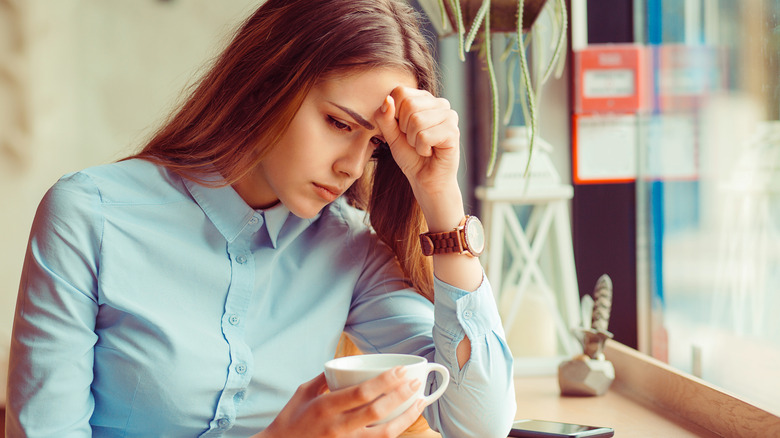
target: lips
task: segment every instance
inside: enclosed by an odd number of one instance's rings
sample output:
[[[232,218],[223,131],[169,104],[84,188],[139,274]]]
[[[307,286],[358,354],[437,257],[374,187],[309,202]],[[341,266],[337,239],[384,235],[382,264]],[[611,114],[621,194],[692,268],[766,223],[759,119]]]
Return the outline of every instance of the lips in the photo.
[[[332,202],[336,200],[343,192],[340,188],[332,186],[324,185],[313,183],[316,192],[319,197],[328,202]]]

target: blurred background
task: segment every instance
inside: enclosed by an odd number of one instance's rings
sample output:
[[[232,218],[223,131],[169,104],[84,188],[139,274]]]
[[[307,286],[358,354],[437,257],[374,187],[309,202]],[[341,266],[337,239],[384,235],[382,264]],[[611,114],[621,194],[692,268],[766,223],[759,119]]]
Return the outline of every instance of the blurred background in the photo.
[[[544,85],[539,101],[538,137],[550,145],[547,153],[561,185],[570,186],[573,197],[566,201],[570,255],[544,250],[539,262],[550,283],[530,282],[507,334],[518,363],[542,357],[558,360],[565,349],[557,345],[552,309],[539,304],[533,292],[550,288],[560,302],[590,294],[600,274],[609,273],[616,289],[611,326],[615,339],[780,414],[780,207],[780,0],[566,0],[569,22],[564,69]],[[247,0],[0,0],[0,303],[0,373],[4,374],[23,256],[32,219],[42,195],[63,174],[124,157],[140,147],[259,1]],[[488,217],[492,209],[475,194],[478,188],[498,183],[484,175],[489,139],[489,98],[484,61],[473,52],[460,61],[455,38],[437,37],[432,25],[427,29],[441,66],[444,94],[460,113],[465,163],[460,171],[468,209]],[[564,287],[558,268],[563,257],[571,257],[576,269],[573,292]],[[504,319],[518,291],[507,284],[495,284]],[[501,44],[492,51],[501,77],[516,74],[501,63]],[[522,226],[528,226],[528,212],[520,199],[516,213]],[[518,106],[508,125],[526,125]],[[4,401],[4,379],[0,379],[0,402]],[[506,143],[508,127],[501,127],[501,140]],[[530,64],[544,62],[538,51]]]

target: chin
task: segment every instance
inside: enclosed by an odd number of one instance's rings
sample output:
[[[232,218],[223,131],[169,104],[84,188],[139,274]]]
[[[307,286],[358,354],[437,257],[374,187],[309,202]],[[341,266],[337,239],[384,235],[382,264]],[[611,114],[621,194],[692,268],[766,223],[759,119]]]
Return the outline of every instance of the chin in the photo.
[[[327,204],[326,205],[317,207],[312,206],[302,207],[300,206],[288,207],[291,213],[298,217],[302,219],[311,219],[317,216]]]

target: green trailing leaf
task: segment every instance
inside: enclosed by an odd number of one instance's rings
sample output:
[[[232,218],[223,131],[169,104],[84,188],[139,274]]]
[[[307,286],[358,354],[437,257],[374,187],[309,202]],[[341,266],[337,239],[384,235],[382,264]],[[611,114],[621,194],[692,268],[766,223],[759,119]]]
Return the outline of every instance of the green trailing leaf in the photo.
[[[490,26],[490,20],[486,19],[484,28],[485,34],[485,52],[488,74],[490,79],[492,120],[491,121],[491,146],[488,164],[487,176],[490,177],[493,172],[496,160],[498,147],[499,115],[498,88],[492,60],[492,56]],[[489,10],[490,0],[484,0],[483,7],[486,3]]]
[[[438,4],[440,9],[441,15],[442,28],[447,30],[448,24],[448,20],[445,7],[444,0],[438,0]]]
[[[513,58],[516,52],[515,47],[517,43],[516,36],[513,35],[507,38],[507,42],[503,51],[499,59],[501,62],[507,65],[506,81],[507,99],[502,123],[507,126],[510,123],[516,101],[515,96],[516,93],[514,80],[515,62]]]
[[[490,0],[483,0],[483,1],[474,18],[467,36],[465,40],[465,49],[467,52],[471,50],[471,47],[482,24],[483,19],[484,20],[487,13],[490,9]],[[486,39],[490,39],[490,33],[486,34]],[[486,28],[489,29],[489,23],[486,23]]]
[[[460,4],[460,0],[450,0],[455,12],[457,23],[457,28],[459,48],[459,57],[461,61],[465,61],[464,38],[464,29],[463,18],[461,9]]]
[[[531,120],[529,104],[525,94],[529,92],[522,82],[517,90],[517,97],[519,100],[523,116],[523,120],[527,121]],[[520,47],[522,47],[522,51],[527,52],[533,39],[533,33],[530,33],[523,38],[518,43],[517,58],[514,63],[515,64],[520,65],[521,64]],[[514,70],[514,64],[512,68]]]
[[[524,121],[530,121],[530,111],[528,105],[528,101],[525,96],[524,91],[524,87],[521,83],[520,91],[518,94]],[[520,57],[518,56],[517,64],[520,65]],[[522,72],[521,77],[522,79]]]
[[[508,125],[510,123],[515,103],[514,73],[514,69],[515,63],[511,62],[507,64],[507,72],[506,76],[507,84],[506,83],[507,91],[507,99],[503,121],[504,125]]]
[[[556,50],[557,52],[557,66],[555,74],[556,78],[560,78],[562,76],[565,64],[566,57],[561,55],[566,52],[567,43],[568,19],[565,0],[558,0],[558,7],[559,17],[561,25],[559,37],[559,44]]]
[[[556,0],[556,13],[557,11],[560,24],[560,28],[558,30],[558,36],[554,50],[549,62],[547,68],[542,77],[541,84],[545,83],[553,72],[555,70],[562,70],[561,67],[562,63],[558,61],[562,58],[563,49],[566,47],[566,34],[568,23],[564,0]],[[561,74],[556,72],[556,77]]]
[[[523,175],[527,176],[530,168],[531,158],[533,151],[536,132],[536,107],[534,97],[533,88],[531,82],[526,53],[526,50],[520,50],[520,60],[521,74],[525,90],[525,99],[527,99],[529,119],[526,119],[526,124],[529,129],[525,130],[529,133],[529,141],[528,145],[529,151],[529,156]],[[519,6],[517,24],[517,33],[518,41],[522,43],[524,39],[522,22],[523,18],[524,0],[519,0]],[[523,44],[519,44],[519,47],[524,47]]]
[[[542,62],[544,59],[544,46],[541,35],[542,30],[537,21],[537,25],[531,30],[531,34],[534,35],[532,45],[532,52],[535,56],[534,57],[535,62],[531,65],[532,71],[531,78],[534,88],[528,92],[534,94],[534,100],[537,104],[537,109],[540,102],[540,90],[541,92],[543,82],[542,77],[542,68],[543,70]]]

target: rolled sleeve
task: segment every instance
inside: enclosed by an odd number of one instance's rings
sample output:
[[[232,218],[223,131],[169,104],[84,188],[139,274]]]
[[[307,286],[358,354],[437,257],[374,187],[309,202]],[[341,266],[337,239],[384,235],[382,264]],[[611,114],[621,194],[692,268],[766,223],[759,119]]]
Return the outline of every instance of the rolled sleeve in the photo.
[[[442,330],[454,336],[464,333],[470,338],[474,338],[486,335],[494,329],[501,326],[500,318],[495,303],[490,286],[483,274],[483,280],[476,291],[468,292],[450,285],[434,277],[435,291],[435,304],[434,316],[436,323],[440,325]]]
[[[457,288],[438,279],[434,279],[435,296],[433,337],[436,348],[434,360],[450,370],[450,385],[441,400],[427,408],[426,415],[432,427],[446,437],[505,437],[516,412],[516,406],[513,382],[513,364],[512,355],[508,347],[490,284],[484,274],[482,282],[477,291],[469,292]],[[470,359],[462,367],[458,366],[457,347],[466,335],[471,343]]]

